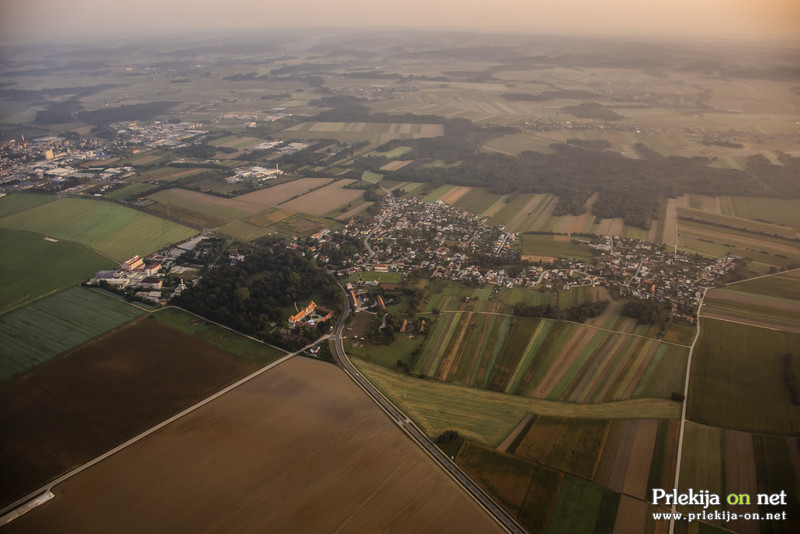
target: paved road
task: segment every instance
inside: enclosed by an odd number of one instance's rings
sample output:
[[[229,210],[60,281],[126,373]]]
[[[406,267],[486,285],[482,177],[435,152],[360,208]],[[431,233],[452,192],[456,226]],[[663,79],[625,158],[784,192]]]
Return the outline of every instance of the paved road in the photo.
[[[523,533],[527,532],[521,524],[495,501],[442,452],[435,445],[426,435],[367,380],[362,376],[349,360],[344,349],[342,338],[342,333],[346,319],[350,312],[349,300],[345,298],[345,306],[341,317],[331,338],[334,356],[337,362],[345,371],[400,428],[419,446],[485,510],[504,528],[510,533]]]
[[[710,288],[706,287],[698,304],[696,319],[697,328],[695,337],[689,351],[684,389],[684,398],[682,406],[681,420],[677,452],[676,467],[673,488],[677,489],[679,485],[682,457],[683,445],[688,401],[691,366],[695,347],[700,337],[700,327],[701,329],[700,315],[707,292]],[[670,520],[669,534],[674,534],[675,522],[674,515],[676,511],[676,506],[674,503],[670,511],[674,514]]]

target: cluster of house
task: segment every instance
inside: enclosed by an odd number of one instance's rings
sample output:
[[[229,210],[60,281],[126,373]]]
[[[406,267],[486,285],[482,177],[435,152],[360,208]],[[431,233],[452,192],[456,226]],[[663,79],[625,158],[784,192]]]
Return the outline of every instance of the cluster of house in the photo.
[[[346,236],[361,239],[370,235],[370,250],[361,253],[352,259],[343,274],[351,274],[360,270],[372,270],[380,272],[396,271],[431,270],[435,276],[456,279],[485,275],[486,271],[468,261],[468,254],[494,257],[500,262],[518,260],[518,255],[514,248],[519,236],[486,224],[470,213],[442,202],[426,203],[415,197],[408,199],[397,199],[382,202],[380,213],[368,223],[352,219],[338,232]]]
[[[98,271],[95,276],[88,281],[87,285],[105,285],[115,289],[134,288],[138,291],[134,292],[135,297],[149,302],[162,303],[167,302],[162,293],[163,281],[162,264],[168,258],[158,254],[152,254],[143,259],[137,255],[124,262],[115,270],[106,270]]]
[[[346,276],[360,271],[395,272],[427,270],[433,278],[510,287],[517,286],[567,290],[574,286],[601,285],[616,289],[620,294],[659,301],[670,306],[674,315],[692,322],[704,287],[712,285],[715,280],[737,269],[735,256],[716,259],[667,251],[663,245],[614,236],[598,236],[587,245],[587,251],[594,248],[594,258],[591,262],[565,259],[552,266],[526,264],[512,273],[476,263],[474,255],[506,259],[508,264],[520,263],[517,253],[512,247],[519,237],[490,226],[470,213],[442,203],[425,203],[418,199],[391,199],[387,197],[381,204],[381,212],[368,223],[351,221],[339,232],[351,237],[363,238],[369,234],[373,255],[361,251],[340,274]],[[350,292],[353,308],[358,307],[358,293]]]

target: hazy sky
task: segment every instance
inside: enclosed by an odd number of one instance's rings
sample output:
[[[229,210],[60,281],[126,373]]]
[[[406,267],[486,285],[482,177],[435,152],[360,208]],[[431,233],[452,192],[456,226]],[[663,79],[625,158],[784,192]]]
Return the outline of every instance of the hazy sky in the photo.
[[[48,36],[75,35],[91,36],[99,27],[107,34],[170,30],[241,29],[314,26],[381,26],[459,28],[494,30],[504,28],[553,32],[572,30],[594,33],[628,33],[661,36],[730,37],[800,39],[800,0],[478,0],[212,0],[0,0],[0,38],[7,43],[9,39],[43,39]]]

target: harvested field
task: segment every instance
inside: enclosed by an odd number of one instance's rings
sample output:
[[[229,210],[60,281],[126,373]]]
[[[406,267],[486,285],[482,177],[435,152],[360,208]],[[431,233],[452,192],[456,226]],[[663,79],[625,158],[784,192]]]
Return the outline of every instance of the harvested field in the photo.
[[[475,531],[500,532],[496,524],[417,448],[335,366],[296,357],[245,384],[55,488],[57,497],[7,526],[8,532],[43,532],[65,525],[86,533],[161,531],[198,532],[207,528],[230,532],[372,532],[384,529],[395,532]],[[263,407],[254,418],[253,406]]]
[[[347,180],[341,180],[310,192],[293,200],[286,201],[280,205],[282,209],[322,216],[342,206],[362,197],[364,191],[356,189],[345,189],[345,186],[354,183],[355,180],[345,179]]]
[[[265,208],[253,203],[240,200],[241,197],[230,199],[204,193],[177,188],[161,190],[147,197],[163,204],[169,204],[205,214],[228,221],[244,217],[248,214],[253,214]]]
[[[258,206],[262,209],[269,206],[276,206],[280,204],[302,195],[313,189],[322,187],[332,182],[332,178],[299,178],[299,179],[249,193],[236,197],[236,200]]]
[[[454,204],[473,189],[471,187],[459,186],[455,186],[449,191],[438,199],[443,202],[449,204]]]
[[[660,238],[661,243],[672,246],[676,245],[678,237],[677,233],[678,217],[677,213],[678,199],[668,199],[667,204],[663,232]]]
[[[0,425],[15,438],[2,441],[2,503],[7,504],[44,484],[70,469],[86,462],[207,396],[238,378],[254,371],[257,367],[214,346],[173,329],[157,321],[143,319],[98,341],[88,344],[0,389]]]
[[[121,326],[141,316],[144,311],[106,294],[79,287],[73,287],[0,316],[0,383],[24,374],[32,369],[113,329]]]
[[[247,223],[264,228],[268,227],[275,223],[279,222],[291,216],[292,212],[287,211],[276,208],[268,208],[267,210],[245,220]]]
[[[413,163],[416,160],[396,160],[388,163],[380,167],[379,170],[384,171],[395,171],[403,168]]]

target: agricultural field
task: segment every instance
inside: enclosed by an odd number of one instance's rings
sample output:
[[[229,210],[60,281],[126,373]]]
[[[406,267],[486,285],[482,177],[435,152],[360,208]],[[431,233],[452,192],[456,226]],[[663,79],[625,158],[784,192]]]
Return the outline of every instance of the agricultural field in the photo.
[[[800,434],[800,406],[791,404],[788,388],[784,385],[783,354],[800,348],[800,333],[772,329],[702,317],[700,335],[693,357],[689,390],[687,417],[694,422],[736,430],[794,435]]]
[[[99,270],[117,267],[115,263],[80,244],[64,241],[45,240],[41,235],[30,232],[0,229],[0,250],[5,251],[0,257],[0,314],[25,305],[40,298],[85,281]]]
[[[407,439],[336,366],[296,357],[257,377],[54,488],[57,497],[4,527],[9,533],[50,531],[65,523],[82,532],[198,531],[211,525],[223,531],[271,531],[364,532],[385,529],[401,532],[469,531],[500,532],[500,527],[419,449],[408,445]],[[265,407],[258,417],[253,417],[253,405]],[[169,476],[164,477],[164,466],[169,465]],[[100,490],[112,484],[115,491]]]
[[[274,234],[284,238],[291,238],[295,236],[302,237],[308,237],[318,232],[324,228],[328,228],[334,231],[341,227],[341,224],[333,220],[318,216],[311,215],[307,215],[303,213],[296,213],[268,227],[271,235]]]
[[[0,217],[23,211],[38,206],[55,201],[56,197],[51,195],[23,193],[16,193],[12,194],[3,194],[0,197]]]
[[[228,329],[208,322],[180,309],[168,307],[157,311],[153,315],[158,321],[192,336],[194,338],[208,342],[223,350],[231,353],[262,367],[277,360],[286,355],[283,350],[259,342]]]
[[[796,517],[800,512],[800,467],[792,459],[797,453],[800,443],[796,437],[756,434],[707,426],[688,421],[686,427],[680,486],[680,490],[685,491],[689,488],[703,488],[723,496],[733,493],[750,495],[752,499],[750,504],[731,506],[723,502],[719,508],[738,514],[747,513],[787,512],[787,517]],[[781,533],[795,532],[790,521],[758,522],[739,520],[717,525],[747,534],[767,531]],[[758,506],[756,498],[757,493],[776,493],[787,491],[787,506]],[[683,512],[700,512],[701,507],[681,507]]]
[[[253,203],[244,201],[238,198],[230,199],[179,188],[173,188],[160,191],[146,197],[161,204],[181,208],[213,217],[218,220],[230,221],[254,214],[266,207]]]
[[[678,421],[647,419],[587,419],[532,415],[508,451],[494,450],[466,440],[455,457],[457,463],[499,500],[502,505],[534,532],[603,532],[653,532],[653,526],[647,527],[649,489],[653,487],[667,487],[673,479],[679,425]]]
[[[680,417],[680,404],[665,399],[643,398],[596,404],[582,404],[570,402],[556,402],[477,389],[399,373],[361,358],[355,358],[353,362],[388,398],[413,420],[429,437],[435,438],[447,429],[457,430],[461,436],[491,448],[498,447],[529,413],[551,416],[567,417],[635,419],[644,417],[673,419]]]
[[[754,292],[739,290],[718,288],[708,292],[701,312],[703,317],[719,319],[769,328],[779,329],[800,334],[800,300],[790,297],[791,292],[785,296],[764,295],[760,289]],[[790,285],[793,292],[797,292],[800,287],[800,280],[792,280]],[[784,285],[778,282],[772,285],[771,290],[776,290]]]
[[[305,194],[314,189],[320,188],[331,183],[333,180],[329,178],[301,178],[236,197],[236,200],[259,206],[263,208],[271,206],[277,206],[288,201]]]
[[[115,200],[123,201],[132,196],[142,196],[151,190],[157,187],[157,185],[145,183],[131,183],[133,184],[126,185],[118,189],[115,189],[105,194],[106,197]]]
[[[64,198],[0,218],[0,228],[31,231],[57,239],[80,242],[119,263],[134,255],[144,256],[172,244],[184,241],[196,233],[193,229],[113,203],[105,201],[75,198]]]
[[[703,214],[717,224],[728,224],[736,228],[745,228],[755,232],[786,234],[792,237],[797,237],[797,233],[800,229],[800,200],[794,199],[733,196],[721,196],[717,197],[689,194],[673,199],[670,209],[682,211],[687,217],[698,217]],[[794,236],[791,236],[791,230],[794,230]]]
[[[211,344],[167,326],[162,322],[144,318],[101,339],[87,344],[0,389],[0,420],[4,429],[15,436],[14,440],[4,440],[0,456],[4,475],[0,489],[3,504],[8,504],[72,468],[86,462],[257,369],[256,365],[241,359]]]
[[[522,234],[522,255],[523,259],[530,258],[567,258],[585,261],[591,260],[591,253],[585,241],[573,240],[566,236],[527,234]]]
[[[100,292],[78,287],[73,287],[34,302],[0,316],[0,384],[22,375],[34,368],[68,351],[84,344],[94,338],[121,326],[141,316],[146,311]]]
[[[729,253],[750,259],[751,261],[781,268],[785,268],[800,260],[800,244],[793,240],[722,227],[683,219],[678,220],[678,249],[713,257],[723,257]]]
[[[355,142],[368,141],[377,145],[383,144],[393,139],[413,139],[443,136],[444,129],[442,124],[375,123],[355,122],[306,122],[273,134],[277,137],[284,139],[308,140],[315,139],[334,139],[345,142]]]
[[[413,150],[411,147],[405,146],[400,146],[386,152],[374,151],[368,153],[367,156],[374,156],[385,157],[390,159],[397,158],[410,152]]]
[[[688,351],[686,347],[658,341],[654,339],[613,332],[575,323],[466,311],[443,313],[432,326],[412,371],[442,381],[509,394],[549,400],[585,403],[601,403],[634,398],[653,397],[667,398],[671,393],[682,389]]]
[[[348,180],[340,180],[305,194],[297,198],[280,204],[281,209],[305,213],[322,216],[342,206],[362,198],[363,191],[358,189],[345,189],[345,186],[352,184],[355,180]]]

